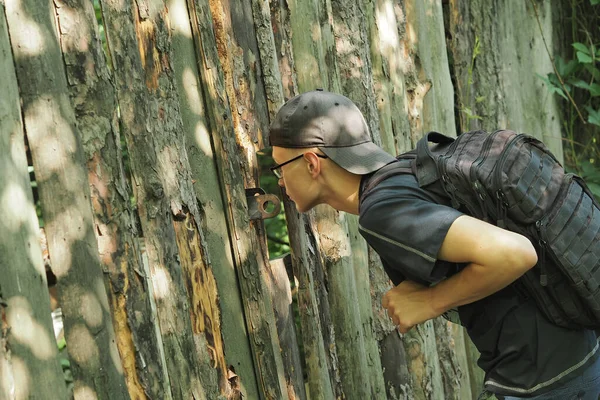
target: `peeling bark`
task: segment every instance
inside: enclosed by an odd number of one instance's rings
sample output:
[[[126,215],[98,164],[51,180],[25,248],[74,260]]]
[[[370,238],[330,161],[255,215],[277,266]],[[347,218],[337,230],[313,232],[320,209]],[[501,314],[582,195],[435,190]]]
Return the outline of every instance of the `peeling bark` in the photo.
[[[47,2],[8,2],[6,12],[23,107],[24,124],[35,168],[53,272],[58,277],[58,295],[64,318],[66,337],[75,383],[75,397],[92,392],[99,398],[122,399],[129,398],[123,377],[111,319],[102,267],[98,255],[98,246],[95,236],[85,158],[68,92],[65,70],[58,41],[52,6]]]
[[[553,70],[543,39],[545,39],[552,52],[555,47],[553,31],[555,27],[554,15],[561,9],[549,2],[535,2],[543,32],[539,27],[535,11],[530,1],[511,3],[496,1],[492,4],[478,1],[464,2],[452,0],[448,4],[450,47],[454,60],[453,65],[461,125],[460,130],[484,129],[490,131],[498,129],[510,129],[530,134],[543,140],[560,160],[562,155],[560,112],[556,98],[536,75],[544,76]],[[477,118],[467,118],[465,108],[469,109]],[[474,55],[475,42],[479,43],[479,54]]]
[[[200,216],[192,184],[188,159],[185,150],[178,96],[176,92],[171,61],[172,53],[165,5],[160,0],[143,2],[139,1],[133,7],[109,0],[101,2],[111,56],[115,69],[116,85],[123,130],[128,145],[134,191],[149,263],[168,372],[168,382],[173,398],[215,398],[220,388],[214,384],[218,375],[208,355],[206,334],[193,329],[191,313],[196,306],[194,293],[187,293],[185,283],[187,278],[177,243],[189,240],[188,232],[174,229],[176,221],[186,220],[188,212],[193,218],[193,223],[188,224],[203,251],[199,257],[207,257],[206,245],[201,226]],[[226,372],[221,368],[221,378],[225,379]]]
[[[31,398],[40,399],[67,398],[67,392],[58,358],[58,353],[50,316],[50,303],[45,272],[39,238],[39,228],[28,174],[19,94],[3,6],[0,2],[0,92],[2,96],[0,103],[0,197],[0,270],[2,274],[0,285],[0,399],[22,399]]]
[[[254,363],[258,378],[260,397],[267,399],[286,399],[287,395],[285,380],[279,373],[283,367],[271,300],[268,293],[264,267],[267,260],[264,247],[260,247],[261,240],[249,219],[244,187],[255,187],[255,164],[254,153],[255,147],[262,139],[260,133],[252,128],[257,127],[254,113],[254,106],[249,106],[257,94],[249,91],[246,69],[242,66],[243,58],[240,47],[228,41],[232,37],[230,17],[217,1],[198,1],[193,5],[196,15],[195,21],[199,26],[199,36],[195,36],[200,72],[208,114],[207,118],[214,146],[218,169],[220,173],[222,194],[226,205],[225,213],[231,236],[234,259],[244,303],[246,322],[253,351]],[[230,110],[229,102],[239,105],[236,110]]]
[[[115,91],[101,46],[93,4],[86,1],[68,0],[55,0],[61,41],[71,96],[86,155],[96,233],[101,261],[108,274],[110,288],[109,295],[118,346],[130,395],[136,399],[151,398],[168,398],[169,389],[165,386],[166,362],[156,334],[157,330],[155,312],[148,290],[149,278],[145,275],[141,252],[137,243],[138,236],[136,218],[130,205],[131,189],[125,177],[121,154]]]

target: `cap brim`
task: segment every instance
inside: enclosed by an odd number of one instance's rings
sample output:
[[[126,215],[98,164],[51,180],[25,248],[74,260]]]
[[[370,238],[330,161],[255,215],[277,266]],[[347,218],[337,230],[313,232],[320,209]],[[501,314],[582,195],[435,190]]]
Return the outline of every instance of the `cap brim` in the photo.
[[[351,173],[362,175],[370,173],[375,171],[392,162],[396,161],[396,158],[388,153],[372,142],[365,142],[358,145],[343,147],[319,147],[319,149],[340,166]]]

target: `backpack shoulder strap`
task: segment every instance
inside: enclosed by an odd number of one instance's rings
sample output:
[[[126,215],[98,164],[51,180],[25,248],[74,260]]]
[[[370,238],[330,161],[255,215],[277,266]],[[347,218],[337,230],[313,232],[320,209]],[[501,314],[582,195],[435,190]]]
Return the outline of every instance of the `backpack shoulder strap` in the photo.
[[[436,181],[440,178],[434,155],[429,146],[429,142],[444,145],[452,143],[455,139],[449,137],[437,132],[430,132],[418,141],[416,150],[417,160],[416,176],[421,187],[426,186]]]
[[[360,196],[360,200],[362,203],[363,198],[375,187],[384,180],[393,175],[408,174],[416,175],[416,161],[417,155],[415,149],[406,153],[404,153],[398,156],[396,161],[386,165],[374,173],[368,180],[362,189]]]

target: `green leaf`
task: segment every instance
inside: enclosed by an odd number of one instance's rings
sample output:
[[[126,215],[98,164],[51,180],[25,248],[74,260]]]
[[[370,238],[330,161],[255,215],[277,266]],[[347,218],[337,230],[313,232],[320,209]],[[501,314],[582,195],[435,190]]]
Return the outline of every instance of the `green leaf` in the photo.
[[[600,96],[600,84],[594,83],[589,86],[589,90],[591,94],[593,97],[597,97]]]
[[[61,358],[60,361],[60,363],[63,368],[63,369],[68,368],[70,368],[70,361],[67,359]]]
[[[598,126],[600,126],[600,110],[595,110],[588,106],[585,107],[589,114],[588,118],[588,122]]]
[[[590,54],[589,49],[587,46],[582,43],[577,42],[572,44],[572,46],[579,52],[581,52],[588,55]]]
[[[600,4],[600,0],[590,0],[590,2],[592,6]]]
[[[589,55],[582,52],[577,52],[577,57],[580,62],[586,64],[591,64],[593,60]]]
[[[590,85],[586,82],[582,80],[579,80],[572,82],[572,84],[577,87],[589,90],[590,89]]]
[[[595,80],[600,80],[600,69],[596,68],[593,64],[582,64],[585,69],[590,73]]]
[[[61,338],[57,343],[58,349],[59,351],[64,349],[66,346],[66,340],[63,338]]]

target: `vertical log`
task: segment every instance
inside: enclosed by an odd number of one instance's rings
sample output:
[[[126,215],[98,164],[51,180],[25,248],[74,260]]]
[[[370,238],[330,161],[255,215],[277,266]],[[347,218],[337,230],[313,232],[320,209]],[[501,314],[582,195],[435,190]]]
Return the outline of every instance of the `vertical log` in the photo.
[[[271,17],[269,5],[269,0],[251,0],[258,47],[260,55],[262,70],[263,81],[265,86],[265,91],[269,115],[272,119],[279,108],[284,102],[278,61],[271,21]]]
[[[470,388],[469,377],[467,371],[461,369],[461,361],[464,360],[465,354],[456,352],[462,348],[456,345],[454,334],[451,325],[453,324],[442,318],[436,318],[433,322],[436,335],[436,345],[439,358],[443,388],[444,398],[450,400],[461,400],[472,396],[464,397],[464,389]]]
[[[482,389],[483,376],[476,377],[470,372],[473,367],[477,368],[476,361],[478,360],[473,360],[468,356],[467,352],[469,348],[475,348],[469,339],[465,329],[461,326],[457,324],[452,324],[448,327],[451,330],[452,344],[455,348],[455,361],[459,371],[460,371],[459,380],[460,385],[458,393],[458,399],[472,399],[479,395]],[[483,375],[483,371],[479,369],[480,374]]]
[[[543,140],[558,158],[562,159],[561,124],[560,110],[556,98],[538,77],[553,72],[552,62],[547,52],[544,38],[551,52],[555,49],[553,31],[555,27],[554,16],[561,9],[550,2],[533,3],[529,1],[517,2],[496,2],[493,8],[488,2],[472,1],[467,3],[453,0],[449,2],[449,29],[452,39],[450,47],[452,53],[458,104],[461,111],[461,130],[480,128],[492,131],[499,128],[506,128],[528,133]],[[467,108],[480,119],[468,119],[463,111]],[[479,43],[479,55],[474,55],[475,41]],[[541,25],[542,33],[538,24],[538,18]],[[472,68],[471,77],[468,71]]]
[[[327,67],[323,45],[321,40],[323,37],[321,29],[321,15],[315,1],[288,0],[286,3],[289,11],[289,19],[290,29],[293,34],[291,37],[295,71],[297,76],[298,94],[318,88],[323,88],[337,91],[336,87],[330,87],[330,81],[328,77],[330,72]],[[335,68],[335,63],[331,63],[332,68]]]
[[[48,1],[7,2],[6,12],[22,99],[25,127],[31,148],[48,240],[48,247],[55,275],[58,279],[59,300],[64,315],[66,339],[75,381],[75,397],[95,395],[99,398],[121,399],[128,398],[121,362],[118,354],[94,229],[85,159],[67,89],[66,75],[55,28],[53,10]]]
[[[138,235],[136,218],[130,205],[131,189],[125,179],[120,147],[116,96],[99,38],[97,22],[93,4],[87,1],[69,0],[56,0],[56,5],[61,43],[71,98],[74,106],[78,129],[82,137],[83,146],[86,156],[97,240],[102,263],[108,274],[110,288],[109,295],[118,346],[130,395],[136,399],[149,398],[170,398],[170,391],[166,386],[164,353],[157,336],[158,326],[153,305],[154,299],[149,296],[147,276],[143,273],[142,256],[136,240]]]
[[[246,319],[258,380],[260,397],[267,399],[287,399],[285,379],[279,373],[283,368],[272,305],[263,274],[267,260],[253,224],[249,219],[244,185],[254,184],[254,145],[262,140],[259,129],[263,124],[259,121],[250,122],[254,107],[249,106],[249,98],[256,93],[245,93],[248,82],[239,66],[234,73],[232,64],[241,62],[241,48],[234,46],[228,47],[231,27],[229,17],[217,1],[199,0],[189,6],[196,13],[192,26],[199,26],[199,35],[195,35],[195,40],[209,123],[220,177],[222,195],[225,200],[227,221],[231,237],[235,264],[239,279]],[[255,132],[246,132],[252,128],[257,128]],[[228,100],[235,109],[233,113]],[[236,92],[234,86],[241,90]]]
[[[67,395],[63,374],[57,357],[58,353],[50,315],[50,303],[39,238],[39,228],[28,175],[19,94],[3,6],[0,2],[0,92],[2,96],[0,100],[0,189],[0,269],[2,276],[0,284],[0,399],[66,399]]]
[[[406,32],[406,21],[401,2],[393,3],[387,0],[377,0],[370,8],[368,1],[364,6],[367,11],[367,21],[369,25],[373,83],[379,116],[382,147],[391,154],[399,154],[411,148],[408,115],[408,103],[405,80],[404,65],[410,61],[402,59],[405,53],[402,39]]]
[[[410,399],[414,398],[413,380],[409,370],[408,359],[403,340],[386,311],[381,305],[383,295],[393,286],[382,266],[381,260],[375,251],[369,247],[369,275],[373,297],[373,333],[379,344],[384,381],[388,398]]]
[[[292,296],[290,282],[290,278],[287,272],[292,270],[291,259],[291,255],[287,254],[286,256],[271,260],[269,272],[271,276],[271,281],[270,291],[272,295],[278,334],[281,345],[284,371],[287,388],[288,396],[290,400],[294,399],[303,400],[307,399],[303,376],[303,372],[295,328],[294,315],[292,309]]]
[[[357,302],[357,291],[350,245],[347,234],[347,224],[345,218],[345,213],[340,213],[326,206],[316,208],[315,218],[316,222],[315,229],[320,233],[318,237],[326,271],[324,278],[331,310],[331,322],[335,335],[335,342],[337,350],[337,359],[343,395],[348,398],[371,398],[371,385],[360,312]]]
[[[297,83],[291,36],[290,13],[286,1],[280,0],[270,0],[270,8],[271,12],[270,17],[274,43],[280,75],[279,80],[281,83],[283,94],[283,99],[288,99],[294,96],[297,90]]]
[[[201,309],[192,283],[197,265],[189,265],[191,257],[181,257],[178,253],[182,242],[189,242],[189,246],[201,246],[198,256],[202,265],[208,265],[205,239],[199,227],[201,223],[191,179],[187,154],[183,146],[183,130],[171,64],[171,46],[165,7],[163,1],[138,1],[135,5],[123,4],[119,1],[101,1],[109,47],[115,69],[116,85],[123,130],[127,141],[137,204],[150,267],[169,376],[169,384],[174,399],[216,398],[220,389],[216,384],[219,375],[224,376],[221,348],[212,343],[211,328],[204,333],[196,320],[205,316],[213,322],[215,315],[212,310]],[[194,222],[186,224],[190,231],[177,229],[178,223],[190,219]],[[210,345],[214,351],[209,353]]]
[[[239,390],[239,395],[245,398],[259,398],[258,389],[244,313],[228,232],[227,222],[216,162],[216,158],[210,134],[210,129],[198,65],[194,43],[194,36],[199,37],[199,25],[189,23],[196,20],[194,5],[184,0],[170,0],[167,4],[169,11],[169,19],[172,30],[173,52],[173,68],[177,90],[180,95],[180,107],[184,131],[186,135],[186,148],[189,158],[192,176],[195,181],[194,188],[203,222],[202,230],[205,234],[211,263],[210,268],[215,278],[219,293],[228,293],[218,299],[221,315],[221,333],[225,346],[224,350],[228,373],[232,378],[232,382],[241,382],[241,385],[234,384],[231,391]],[[204,24],[212,22],[210,14],[202,16]],[[235,397],[231,392],[228,396]]]
[[[293,202],[286,200],[284,206],[290,243],[294,276],[298,279],[298,304],[303,342],[303,350],[306,370],[309,398],[329,400],[335,398],[330,375],[331,366],[330,355],[331,347],[325,339],[328,335],[323,331],[327,330],[327,325],[323,325],[322,319],[329,321],[329,307],[319,308],[319,291],[323,289],[322,281],[318,281],[314,269],[322,270],[320,257],[318,253],[317,240],[310,228],[310,222],[308,216],[299,214]]]

